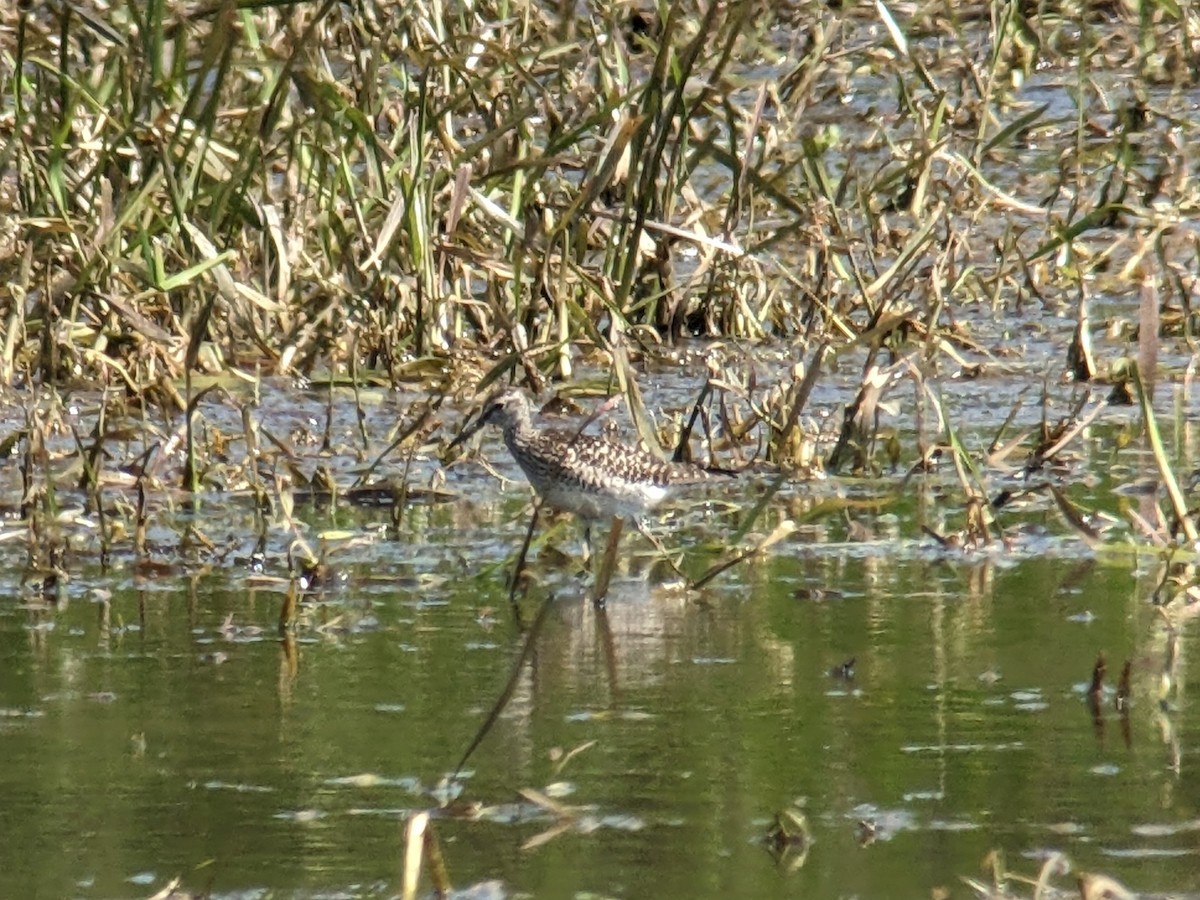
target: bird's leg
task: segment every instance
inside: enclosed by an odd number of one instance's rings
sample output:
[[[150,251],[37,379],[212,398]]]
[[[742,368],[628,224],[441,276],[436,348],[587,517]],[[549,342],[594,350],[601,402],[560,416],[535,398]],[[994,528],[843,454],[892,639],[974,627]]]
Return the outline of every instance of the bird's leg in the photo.
[[[640,518],[635,518],[634,523],[636,528],[654,547],[671,568],[675,574],[686,582],[689,582],[688,576],[680,569],[678,565],[659,539],[652,534],[647,528],[644,521]]]
[[[511,577],[509,595],[510,604],[515,608],[516,604],[516,594],[520,584],[527,556],[538,520],[541,508],[541,499],[535,501],[529,525]]]
[[[598,606],[602,605],[607,592],[612,573],[615,567],[619,542],[623,527],[623,519],[614,517],[611,522],[611,526],[608,539],[597,576],[595,590],[593,596],[593,603]]]

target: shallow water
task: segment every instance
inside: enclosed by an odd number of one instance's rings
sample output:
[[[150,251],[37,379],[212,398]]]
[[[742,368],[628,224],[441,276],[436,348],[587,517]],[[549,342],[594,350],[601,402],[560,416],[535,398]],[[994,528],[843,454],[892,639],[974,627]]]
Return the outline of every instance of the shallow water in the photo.
[[[11,541],[0,610],[1,896],[143,896],[179,875],[187,888],[221,897],[389,896],[398,892],[405,815],[432,808],[453,884],[478,896],[920,896],[941,885],[960,896],[990,850],[1002,850],[1010,870],[1033,877],[1049,853],[1064,852],[1078,869],[1104,872],[1136,890],[1200,896],[1195,734],[1186,651],[1195,626],[1182,621],[1172,690],[1159,702],[1169,636],[1150,599],[1162,575],[1158,559],[1110,544],[1097,552],[1069,531],[1045,497],[1004,515],[1010,548],[965,555],[943,551],[919,532],[919,522],[946,529],[956,484],[948,471],[918,478],[882,508],[808,516],[821,500],[892,496],[901,477],[788,484],[771,503],[760,530],[789,515],[805,523],[789,540],[724,574],[701,593],[683,594],[642,536],[627,533],[607,606],[598,612],[586,599],[574,523],[562,519],[535,548],[522,622],[549,596],[555,598],[511,699],[457,780],[450,776],[500,694],[525,638],[508,603],[505,576],[526,527],[526,492],[467,461],[451,469],[447,487],[463,500],[410,507],[394,535],[380,509],[300,504],[296,513],[310,532],[341,529],[329,557],[339,575],[305,600],[294,636],[277,635],[288,533],[273,529],[261,563],[254,558],[249,499],[204,504],[196,518],[225,555],[202,563],[165,545],[153,570],[117,556],[106,571],[81,551],[56,604],[20,581],[21,559]],[[715,562],[769,476],[749,473],[730,486],[679,499],[653,526],[695,574]],[[1085,698],[1092,664],[1103,650],[1112,686],[1126,658],[1134,661],[1129,715],[1116,713],[1110,686],[1094,716]],[[801,810],[812,841],[776,859],[765,840],[776,813]],[[1116,476],[1098,464],[1070,490],[1076,502],[1116,508]],[[1081,442],[1101,462],[1123,424],[1119,414]],[[532,788],[571,810],[561,821],[518,792]],[[493,434],[482,446],[501,474],[517,476]],[[1132,472],[1145,471],[1145,457],[1131,446],[1114,457]],[[159,528],[179,528],[184,515],[160,510]]]

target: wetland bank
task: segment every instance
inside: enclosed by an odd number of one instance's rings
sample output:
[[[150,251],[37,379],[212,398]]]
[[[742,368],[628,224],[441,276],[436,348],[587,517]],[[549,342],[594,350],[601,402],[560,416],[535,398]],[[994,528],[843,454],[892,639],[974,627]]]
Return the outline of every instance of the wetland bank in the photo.
[[[284,3],[84,1],[0,8],[0,498],[0,896],[607,896],[1200,896],[1200,794],[1188,663],[1196,589],[1194,329],[1198,18],[1190,3]],[[612,396],[588,430],[739,471],[737,479],[668,502],[647,524],[670,558],[632,530],[598,566],[582,567],[578,523],[542,514],[511,587],[531,513],[530,492],[496,434],[449,447],[487,392],[512,382],[538,398],[543,422],[576,430]]]

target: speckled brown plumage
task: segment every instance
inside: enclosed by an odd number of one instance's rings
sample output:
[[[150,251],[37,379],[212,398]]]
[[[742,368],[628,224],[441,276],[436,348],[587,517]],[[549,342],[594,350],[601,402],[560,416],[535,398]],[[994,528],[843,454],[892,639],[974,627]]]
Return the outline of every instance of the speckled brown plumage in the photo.
[[[586,435],[562,436],[540,431],[533,426],[529,399],[519,389],[508,388],[490,398],[476,422],[454,442],[460,443],[485,424],[493,423],[501,426],[507,447],[531,484],[548,505],[575,513],[586,519],[614,517],[637,518],[662,501],[671,487],[708,481],[716,476],[696,466],[663,461],[637,448]]]

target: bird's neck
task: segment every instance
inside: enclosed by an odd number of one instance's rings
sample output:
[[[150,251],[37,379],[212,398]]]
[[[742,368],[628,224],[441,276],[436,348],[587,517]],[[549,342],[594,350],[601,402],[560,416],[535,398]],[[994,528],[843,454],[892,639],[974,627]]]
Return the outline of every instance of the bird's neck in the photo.
[[[510,447],[515,443],[523,442],[533,435],[535,431],[529,413],[523,412],[516,415],[508,421],[504,423],[503,430],[505,441]]]

